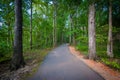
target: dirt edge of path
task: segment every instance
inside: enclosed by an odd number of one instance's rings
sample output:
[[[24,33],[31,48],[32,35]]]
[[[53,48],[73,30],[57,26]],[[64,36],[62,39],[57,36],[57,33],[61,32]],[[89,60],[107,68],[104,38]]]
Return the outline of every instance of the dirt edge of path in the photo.
[[[92,69],[98,73],[106,80],[120,80],[120,72],[116,71],[112,69],[100,62],[92,61],[94,60],[84,59],[84,55],[82,54],[72,46],[69,46],[69,49],[71,53],[79,59],[81,60]]]

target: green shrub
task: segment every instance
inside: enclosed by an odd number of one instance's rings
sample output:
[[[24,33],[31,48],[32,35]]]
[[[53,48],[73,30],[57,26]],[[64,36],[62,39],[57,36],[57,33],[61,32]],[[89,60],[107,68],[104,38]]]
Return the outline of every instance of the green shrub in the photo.
[[[111,67],[116,69],[120,70],[120,64],[114,61],[115,60],[112,61],[106,58],[102,58],[102,60],[101,58],[102,62]]]
[[[88,45],[85,43],[79,42],[81,43],[77,44],[76,49],[81,51],[83,54],[87,55],[88,53]]]
[[[10,53],[11,50],[9,45],[4,41],[1,41],[0,44],[0,57],[4,57],[6,54]]]

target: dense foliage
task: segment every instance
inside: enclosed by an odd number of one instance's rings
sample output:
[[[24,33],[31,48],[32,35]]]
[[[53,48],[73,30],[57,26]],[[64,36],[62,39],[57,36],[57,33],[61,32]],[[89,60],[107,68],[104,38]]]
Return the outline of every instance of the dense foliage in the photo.
[[[88,47],[88,6],[91,2],[88,0],[27,0],[23,0],[23,7],[22,5],[23,13],[23,47],[24,51],[30,49],[30,35],[31,37],[30,30],[30,21],[31,11],[30,13],[31,7],[31,1],[32,1],[32,45],[33,49],[37,49],[35,48],[41,49],[54,46],[53,45],[53,40],[54,36],[53,35],[56,35],[56,39],[57,45],[64,43],[69,43],[75,45],[76,45],[77,49],[84,51],[87,55]],[[12,53],[13,51],[14,28],[15,24],[14,22],[15,18],[14,7],[14,0],[3,0],[1,1],[0,2],[0,58]],[[96,18],[96,40],[97,46],[96,44],[97,50],[97,56],[102,58],[107,57],[106,51],[107,49],[108,29],[109,29],[108,20],[109,7],[108,6],[108,0],[95,0],[96,15],[95,20]],[[120,1],[118,0],[113,0],[112,3],[113,10],[112,14],[113,18],[113,48],[114,58],[115,58],[119,59],[120,57],[120,53],[119,55],[120,49],[120,26],[119,22],[120,18]],[[54,34],[54,23],[53,23],[56,19],[56,30],[55,28],[56,33]],[[56,6],[56,14],[54,14],[55,10],[54,6],[55,8]],[[105,61],[105,58],[101,60]],[[54,21],[54,17],[56,17],[55,19]],[[53,3],[56,2],[55,4]]]

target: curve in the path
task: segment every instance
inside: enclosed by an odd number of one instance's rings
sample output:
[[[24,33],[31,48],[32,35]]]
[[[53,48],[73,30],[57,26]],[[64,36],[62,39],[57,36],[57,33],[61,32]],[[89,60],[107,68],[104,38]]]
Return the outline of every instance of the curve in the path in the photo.
[[[69,49],[67,45],[61,45],[61,46],[51,51],[47,56],[41,65],[37,73],[30,79],[28,80],[104,80],[100,75],[91,69],[85,64],[80,60],[76,58],[76,57],[71,54],[70,53]]]

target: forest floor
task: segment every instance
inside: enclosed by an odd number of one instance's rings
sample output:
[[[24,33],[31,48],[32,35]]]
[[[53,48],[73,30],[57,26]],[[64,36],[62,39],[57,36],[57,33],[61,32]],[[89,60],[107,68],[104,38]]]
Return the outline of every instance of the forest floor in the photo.
[[[72,54],[81,60],[86,64],[92,69],[98,73],[103,77],[104,77],[105,80],[120,80],[120,72],[116,71],[117,70],[112,69],[104,64],[100,62],[95,61],[87,59],[85,59],[85,55],[83,55],[80,51],[76,50],[73,46],[69,46],[69,48]]]
[[[40,65],[44,59],[45,57],[51,49],[46,49],[42,50],[36,49],[38,50],[30,50],[25,52],[24,54],[24,58],[26,63],[25,67],[19,69],[15,71],[10,71],[9,67],[10,65],[10,60],[6,61],[0,63],[0,80],[27,80],[27,78],[35,73]]]

